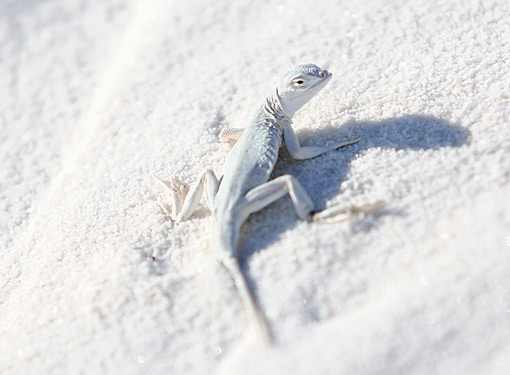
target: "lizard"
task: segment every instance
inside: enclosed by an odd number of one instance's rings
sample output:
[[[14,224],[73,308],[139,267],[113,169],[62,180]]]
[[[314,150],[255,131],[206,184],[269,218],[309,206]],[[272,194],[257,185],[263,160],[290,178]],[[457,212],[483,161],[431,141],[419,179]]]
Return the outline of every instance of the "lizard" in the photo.
[[[220,131],[220,137],[223,142],[236,141],[226,160],[220,180],[211,169],[203,172],[199,179],[189,187],[176,178],[166,181],[153,176],[170,193],[171,205],[158,201],[163,210],[177,223],[189,218],[195,210],[203,195],[213,217],[212,245],[214,254],[220,263],[228,270],[237,290],[247,315],[249,324],[253,326],[266,342],[273,342],[273,337],[265,316],[249,286],[238,257],[238,240],[240,229],[250,214],[260,210],[288,193],[297,214],[303,220],[321,222],[333,219],[344,220],[357,209],[349,209],[342,205],[337,205],[319,212],[314,211],[314,205],[310,197],[296,178],[289,173],[268,181],[278,157],[279,148],[284,143],[293,158],[302,160],[316,157],[330,151],[360,142],[361,138],[344,141],[332,147],[316,146],[301,146],[292,126],[292,116],[320,91],[331,80],[331,73],[312,64],[296,66],[280,77],[246,128],[230,128]]]

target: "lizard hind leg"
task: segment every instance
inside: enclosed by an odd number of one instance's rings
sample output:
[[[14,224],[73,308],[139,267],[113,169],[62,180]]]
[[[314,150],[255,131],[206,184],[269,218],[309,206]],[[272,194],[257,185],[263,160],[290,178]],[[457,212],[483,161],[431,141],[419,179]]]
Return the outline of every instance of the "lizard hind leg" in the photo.
[[[290,197],[296,212],[299,217],[305,220],[311,220],[314,206],[312,201],[308,194],[296,178],[288,174],[276,178],[270,181],[256,187],[247,192],[245,196],[246,200],[243,208],[248,215],[261,209],[272,203],[283,196],[288,193]]]
[[[170,192],[171,200],[171,212],[167,204],[160,203],[160,205],[165,212],[171,215],[172,220],[179,222],[187,219],[192,215],[199,203],[202,196],[205,191],[205,197],[208,207],[212,210],[214,203],[214,199],[219,186],[219,182],[212,170],[206,170],[196,182],[189,187],[181,182],[177,178],[172,178],[170,182],[166,181],[154,176],[155,180],[163,186],[166,190]]]

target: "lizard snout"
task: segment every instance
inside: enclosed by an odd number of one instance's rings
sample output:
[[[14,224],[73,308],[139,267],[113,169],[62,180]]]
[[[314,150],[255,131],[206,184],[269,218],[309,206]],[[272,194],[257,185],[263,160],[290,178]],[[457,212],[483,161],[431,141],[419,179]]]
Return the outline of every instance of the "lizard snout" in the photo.
[[[322,77],[328,77],[332,76],[332,74],[326,70],[322,70],[319,72],[319,76]]]

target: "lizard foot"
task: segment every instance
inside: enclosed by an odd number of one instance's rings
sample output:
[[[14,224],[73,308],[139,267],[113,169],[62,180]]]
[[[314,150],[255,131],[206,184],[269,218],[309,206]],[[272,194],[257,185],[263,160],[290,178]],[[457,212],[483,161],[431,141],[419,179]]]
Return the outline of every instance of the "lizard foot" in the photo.
[[[170,181],[166,181],[154,175],[153,176],[154,179],[169,192],[171,199],[170,204],[162,202],[161,200],[158,200],[158,203],[162,209],[167,215],[171,216],[172,220],[176,220],[177,216],[182,209],[182,204],[187,194],[189,189],[187,185],[183,183],[173,176]]]
[[[322,211],[315,213],[312,217],[312,222],[324,223],[328,223],[341,222],[351,218],[358,215],[365,215],[372,214],[382,209],[385,205],[385,201],[377,201],[377,202],[360,206],[346,206],[342,204],[335,205]]]

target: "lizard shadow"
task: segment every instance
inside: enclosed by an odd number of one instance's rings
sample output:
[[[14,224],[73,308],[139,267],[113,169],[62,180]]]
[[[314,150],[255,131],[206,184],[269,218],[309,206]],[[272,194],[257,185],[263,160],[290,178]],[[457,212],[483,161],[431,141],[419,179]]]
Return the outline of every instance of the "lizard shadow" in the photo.
[[[460,147],[470,142],[471,133],[461,126],[434,116],[412,114],[375,121],[350,121],[339,127],[327,127],[313,131],[308,130],[298,131],[298,137],[302,145],[324,145],[324,139],[328,143],[359,137],[363,138],[359,143],[310,159],[301,161],[293,160],[285,147],[281,148],[279,158],[272,175],[271,179],[284,174],[292,174],[299,180],[314,202],[317,210],[325,209],[325,202],[338,194],[339,187],[347,178],[351,162],[370,149],[375,148],[418,151],[439,149],[446,147]],[[295,226],[300,219],[296,215],[288,196],[273,203],[262,210],[251,215],[241,230],[240,245],[241,252],[240,257],[243,263],[254,254],[264,249],[270,244],[278,240],[281,234]],[[388,210],[382,214],[394,214],[400,215],[404,213]],[[374,224],[366,227],[368,231]]]

